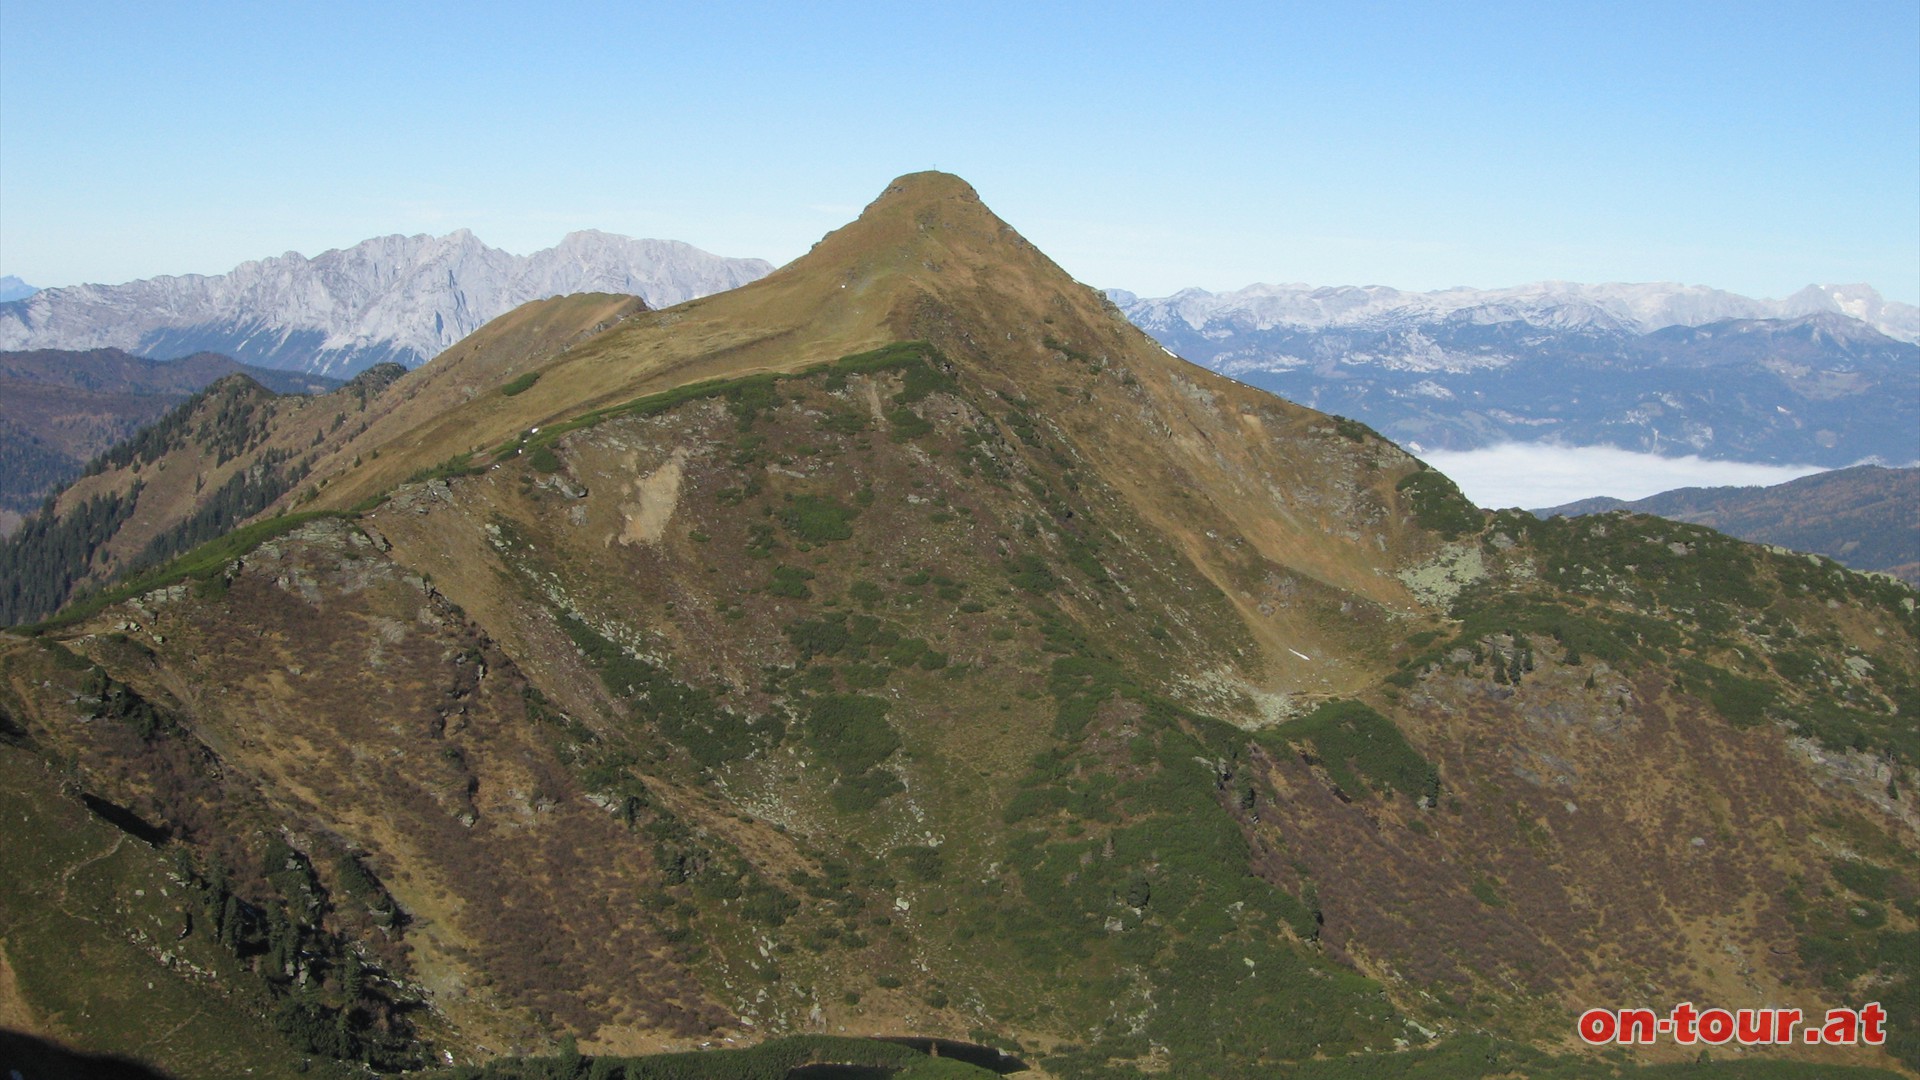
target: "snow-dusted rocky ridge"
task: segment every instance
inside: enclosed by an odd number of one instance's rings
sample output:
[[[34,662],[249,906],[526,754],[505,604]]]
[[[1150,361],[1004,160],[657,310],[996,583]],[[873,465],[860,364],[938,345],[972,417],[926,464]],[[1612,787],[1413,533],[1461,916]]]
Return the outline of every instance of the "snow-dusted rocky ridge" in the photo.
[[[1904,465],[1920,455],[1920,307],[1887,301],[1866,285],[1810,286],[1783,300],[1755,299],[1699,286],[1546,282],[1498,290],[1454,289],[1416,294],[1387,288],[1258,285],[1219,295],[1192,288],[1165,298],[1142,298],[1117,289],[1108,294],[1136,324],[1185,358],[1315,407],[1358,418],[1414,449],[1472,449],[1509,441],[1550,441],[1783,464],[1848,465],[1865,459]]]
[[[251,364],[343,377],[387,359],[416,367],[489,320],[529,301],[562,294],[597,291],[637,295],[656,308],[744,285],[772,270],[764,260],[723,258],[676,241],[628,238],[594,231],[572,232],[556,246],[522,257],[490,247],[464,229],[445,236],[384,236],[310,258],[294,253],[243,264],[225,275],[164,276],[114,286],[90,285],[48,289],[0,306],[0,350],[120,348],[140,355],[165,358],[203,351],[217,351]]]
[[[1671,326],[1698,326],[1727,320],[1786,319],[1829,313],[1855,318],[1894,340],[1920,343],[1920,307],[1886,300],[1869,285],[1811,285],[1782,300],[1756,299],[1716,289],[1670,283],[1606,283],[1542,282],[1502,289],[1458,288],[1420,293],[1379,286],[1318,287],[1300,284],[1258,284],[1223,294],[1190,288],[1165,298],[1141,298],[1120,289],[1109,294],[1137,325],[1154,332],[1179,324],[1212,337],[1246,330],[1343,328],[1381,330],[1445,323],[1481,325],[1520,322],[1544,329],[1645,333]]]

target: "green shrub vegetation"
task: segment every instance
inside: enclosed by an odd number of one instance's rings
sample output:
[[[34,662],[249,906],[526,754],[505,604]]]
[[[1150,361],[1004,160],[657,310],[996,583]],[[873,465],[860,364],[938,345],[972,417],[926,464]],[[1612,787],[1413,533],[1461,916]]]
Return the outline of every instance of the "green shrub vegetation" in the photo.
[[[829,796],[836,808],[844,812],[867,811],[904,788],[896,775],[878,766],[900,747],[899,735],[886,719],[889,703],[879,698],[856,694],[825,694],[806,701],[805,731],[817,757],[838,774]]]
[[[573,1050],[542,1057],[499,1058],[483,1066],[467,1066],[436,1070],[423,1074],[426,1080],[689,1080],[785,1080],[792,1071],[812,1064],[832,1064],[880,1070],[894,1080],[992,1080],[998,1074],[951,1058],[933,1057],[906,1046],[869,1039],[814,1035],[781,1037],[749,1048],[704,1050],[635,1057],[584,1056]]]
[[[1353,443],[1365,443],[1370,438],[1376,441],[1385,441],[1372,429],[1364,423],[1344,416],[1332,416],[1335,432],[1343,438]]]
[[[501,387],[501,392],[504,396],[512,397],[524,392],[529,389],[539,381],[542,373],[538,371],[531,371],[522,374],[512,379]]]
[[[933,432],[933,425],[911,409],[902,404],[886,410],[885,416],[892,428],[890,436],[894,441],[907,441]]]
[[[881,698],[852,694],[831,694],[814,698],[807,702],[806,729],[811,744],[822,761],[844,776],[858,775],[879,764],[900,747],[899,736],[885,718],[889,705]]]
[[[926,670],[938,670],[946,665],[946,655],[934,649],[923,639],[905,634],[897,626],[875,616],[862,613],[828,612],[814,618],[797,620],[787,625],[786,633],[803,664],[816,658],[839,658],[851,661],[880,663],[890,668],[920,667]]]
[[[1840,861],[1832,864],[1831,870],[1835,880],[1858,895],[1871,899],[1884,901],[1890,898],[1894,875],[1891,870],[1860,861]]]
[[[812,595],[812,590],[806,583],[816,577],[814,573],[805,569],[778,564],[772,571],[767,590],[772,595],[794,599],[809,599]]]
[[[829,496],[801,494],[788,498],[779,513],[782,524],[798,539],[812,543],[821,543],[850,539],[852,535],[851,523],[858,513],[855,509],[845,506]]]
[[[1034,594],[1050,592],[1059,586],[1060,581],[1052,572],[1044,558],[1033,554],[1022,554],[1010,558],[1005,567],[1010,581],[1017,587]]]
[[[1800,960],[1834,992],[1844,993],[1868,980],[1874,987],[1873,995],[1891,1018],[1920,1016],[1920,930],[1904,930],[1889,926],[1884,900],[1902,901],[1915,911],[1920,895],[1920,880],[1865,864],[1841,862],[1832,867],[1835,877],[1853,896],[1811,896],[1796,888],[1788,894],[1791,917],[1797,932]],[[1909,1068],[1920,1068],[1920,1028],[1889,1022],[1886,1051]]]
[[[335,511],[316,511],[279,515],[238,528],[124,584],[83,599],[63,609],[57,616],[27,628],[37,632],[72,625],[108,606],[153,590],[189,580],[210,581],[225,574],[232,563],[264,543],[285,535],[311,522],[327,518],[350,519],[353,515]]]
[[[632,719],[663,733],[668,739],[686,749],[695,761],[709,769],[744,757],[756,750],[779,742],[779,727],[766,720],[757,725],[719,704],[711,691],[678,682],[662,667],[635,656],[605,638],[577,618],[563,613],[559,617],[560,624],[584,654],[611,695],[627,703]]]
[[[1310,746],[1330,777],[1343,791],[1357,795],[1370,788],[1382,792],[1397,792],[1418,800],[1436,801],[1440,793],[1439,771],[1413,748],[1392,721],[1364,703],[1353,701],[1328,701],[1306,716],[1263,731],[1261,739],[1271,744],[1298,743]]]
[[[1766,683],[1693,660],[1684,660],[1677,666],[1685,679],[1698,684],[1707,700],[1721,716],[1737,727],[1753,727],[1765,722],[1779,700],[1777,692]]]
[[[868,430],[871,426],[871,419],[867,413],[848,409],[839,409],[832,411],[820,421],[821,428],[830,432],[843,435],[858,435]]]
[[[409,484],[448,479],[479,474],[485,471],[484,467],[473,463],[471,452],[454,455],[436,465],[418,470],[407,478],[405,482]]]
[[[1484,525],[1484,514],[1467,499],[1452,481],[1443,474],[1424,466],[1404,477],[1396,484],[1396,488],[1407,500],[1415,520],[1420,526],[1449,538],[1454,538],[1477,533]]]
[[[916,881],[933,882],[942,879],[946,872],[946,860],[940,848],[926,845],[914,845],[896,848],[890,853],[900,864],[907,875]]]
[[[761,414],[777,408],[782,401],[777,389],[778,375],[755,375],[729,381],[721,392],[729,411],[735,418],[741,430],[747,430]]]
[[[703,380],[586,413],[546,427],[527,441],[533,445],[549,444],[569,433],[620,417],[660,415],[689,402],[715,398],[723,399],[743,430],[749,428],[761,413],[777,408],[781,401],[777,388],[782,380],[823,375],[843,379],[850,374],[903,373],[908,388],[895,396],[895,404],[902,407],[952,383],[940,368],[946,362],[930,344],[919,340],[892,344],[869,352],[851,355],[789,375],[758,374],[732,379]]]

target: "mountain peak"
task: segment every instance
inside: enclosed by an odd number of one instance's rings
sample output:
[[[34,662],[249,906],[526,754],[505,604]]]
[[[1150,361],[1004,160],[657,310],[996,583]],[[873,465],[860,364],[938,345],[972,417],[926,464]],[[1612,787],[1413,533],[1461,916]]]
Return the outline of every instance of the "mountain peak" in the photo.
[[[952,200],[966,201],[978,205],[980,200],[976,190],[963,179],[953,174],[929,170],[902,175],[891,182],[868,208],[867,213],[891,203],[921,205]]]
[[[840,310],[844,300],[870,330],[898,309],[916,307],[914,296],[952,294],[982,289],[1004,293],[1050,281],[1049,289],[1070,285],[1073,281],[984,204],[972,186],[955,175],[930,171],[904,175],[889,183],[855,220],[821,238],[808,253],[774,273],[767,287],[797,287],[812,298],[803,305],[817,312]],[[897,338],[921,336],[902,323],[881,337]]]
[[[939,236],[947,245],[968,235],[979,239],[995,239],[1013,231],[984,204],[973,187],[960,177],[934,170],[903,175],[889,183],[854,221],[824,238],[815,250],[833,253],[829,259],[906,245],[916,246],[930,235]]]

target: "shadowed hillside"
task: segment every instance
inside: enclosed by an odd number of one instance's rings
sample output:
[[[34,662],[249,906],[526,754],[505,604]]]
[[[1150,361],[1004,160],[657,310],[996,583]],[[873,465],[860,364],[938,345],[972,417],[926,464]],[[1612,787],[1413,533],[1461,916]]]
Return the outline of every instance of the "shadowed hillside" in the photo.
[[[44,498],[81,473],[90,460],[207,385],[224,376],[243,372],[281,393],[323,393],[339,385],[338,380],[247,367],[221,355],[202,353],[176,360],[154,361],[111,349],[86,352],[40,351],[0,353],[0,536],[11,532]]]

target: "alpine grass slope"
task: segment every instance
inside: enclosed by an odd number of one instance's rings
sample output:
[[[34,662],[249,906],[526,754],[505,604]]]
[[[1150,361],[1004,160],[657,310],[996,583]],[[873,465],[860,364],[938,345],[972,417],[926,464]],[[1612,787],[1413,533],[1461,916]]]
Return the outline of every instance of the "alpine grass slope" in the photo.
[[[37,1034],[190,1075],[420,1069],[500,1076],[782,1076],[800,1063],[859,1063],[905,1075],[979,1075],[959,1061],[899,1058],[840,1037],[923,1034],[999,1046],[1051,1077],[1486,1076],[1693,1076],[1696,1047],[1578,1048],[1572,1020],[1587,1005],[1884,1005],[1893,1017],[1920,1015],[1920,816],[1913,795],[1920,632],[1911,588],[1681,524],[1617,513],[1554,521],[1477,511],[1444,479],[1361,425],[1294,405],[1176,360],[1021,238],[954,176],[913,174],[801,259],[744,288],[652,312],[607,296],[529,304],[414,373],[292,407],[237,386],[205,399],[61,498],[49,530],[139,487],[133,515],[93,526],[94,555],[63,612],[0,637],[6,865],[34,868],[0,882],[4,1016]],[[217,444],[300,475],[238,530],[144,571],[135,553],[200,511],[181,478],[204,472]],[[1883,1075],[1920,1066],[1915,1028],[1896,1024],[1887,1048],[1715,1049],[1712,1076]]]

